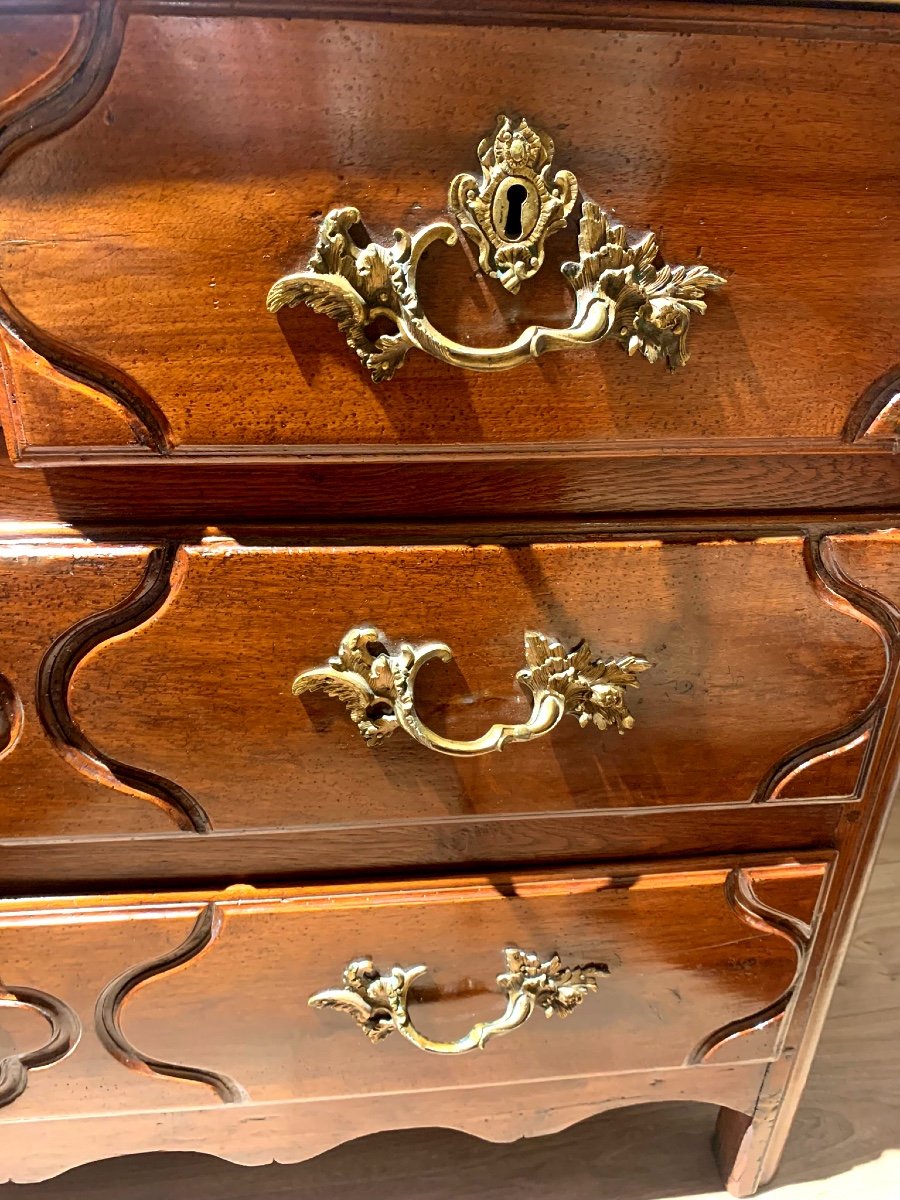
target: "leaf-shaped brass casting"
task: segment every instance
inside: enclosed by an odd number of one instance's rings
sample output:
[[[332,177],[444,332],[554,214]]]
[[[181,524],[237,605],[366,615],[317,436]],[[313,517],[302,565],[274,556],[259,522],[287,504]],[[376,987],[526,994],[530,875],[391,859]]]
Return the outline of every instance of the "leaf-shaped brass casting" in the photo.
[[[575,717],[583,728],[592,723],[601,730],[614,726],[620,733],[632,727],[634,721],[625,704],[625,687],[638,687],[637,675],[652,664],[636,655],[594,659],[586,641],[567,653],[557,639],[535,632],[525,633],[525,668],[515,677],[532,700],[532,711],[525,723],[493,725],[483,736],[467,741],[446,738],[425,726],[415,710],[414,685],[419,668],[433,659],[449,661],[452,655],[446,644],[434,642],[415,646],[403,642],[391,649],[383,632],[373,627],[351,628],[326,666],[305,670],[295,678],[292,689],[295,696],[318,689],[343,702],[369,746],[379,745],[398,727],[426,747],[448,755],[471,756],[502,749],[507,743],[531,741],[551,731],[567,713]]]
[[[506,1009],[501,1016],[491,1022],[479,1022],[453,1043],[436,1041],[417,1031],[408,1010],[408,993],[413,983],[428,971],[423,964],[406,969],[395,965],[388,974],[382,975],[370,959],[352,961],[343,973],[342,987],[320,991],[308,998],[310,1007],[321,1009],[332,1008],[350,1015],[370,1040],[379,1042],[395,1030],[420,1049],[436,1054],[455,1055],[482,1048],[492,1039],[507,1034],[520,1027],[538,1007],[543,1009],[547,1017],[569,1015],[589,993],[597,990],[599,979],[609,971],[605,964],[593,963],[572,967],[563,966],[558,955],[543,963],[538,955],[516,948],[506,948],[506,971],[497,977],[498,988],[507,996]]]
[[[346,207],[330,210],[320,224],[316,246],[305,269],[282,277],[270,289],[266,303],[270,312],[303,303],[334,320],[375,381],[389,380],[415,347],[451,365],[477,370],[507,370],[546,353],[596,344],[610,337],[631,355],[639,352],[651,362],[663,359],[672,370],[688,362],[687,338],[692,314],[705,312],[704,290],[725,284],[725,279],[705,266],[655,266],[659,250],[653,233],[630,241],[626,228],[586,200],[582,201],[577,260],[561,267],[575,294],[575,313],[568,327],[530,326],[511,342],[499,347],[474,347],[448,339],[426,318],[417,292],[416,273],[421,256],[434,241],[456,244],[456,227],[438,220],[413,234],[397,228],[392,245],[358,244],[351,230],[361,222],[358,208]],[[546,237],[564,226],[577,194],[577,181],[568,170],[550,176],[553,142],[523,121],[516,126],[501,115],[495,136],[478,147],[484,173],[480,185],[472,175],[458,175],[450,187],[448,207],[478,248],[480,266],[513,293],[541,268]],[[367,329],[379,318],[388,318],[397,331],[370,338]]]

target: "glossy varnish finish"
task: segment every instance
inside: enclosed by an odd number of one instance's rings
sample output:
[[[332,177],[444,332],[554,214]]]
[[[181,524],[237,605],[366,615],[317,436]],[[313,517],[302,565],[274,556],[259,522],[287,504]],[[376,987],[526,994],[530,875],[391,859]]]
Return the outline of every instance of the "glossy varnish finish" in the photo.
[[[887,667],[882,639],[859,602],[837,605],[809,542],[793,536],[674,540],[664,537],[613,542],[359,547],[268,546],[215,537],[195,545],[132,546],[46,538],[8,540],[3,548],[7,661],[16,665],[6,682],[10,715],[3,757],[2,837],[118,834],[357,827],[362,822],[414,824],[394,845],[410,840],[410,867],[431,839],[435,863],[446,863],[456,823],[538,816],[778,804],[857,797]],[[399,732],[377,749],[367,747],[341,702],[320,694],[297,698],[290,693],[296,671],[325,662],[352,623],[368,621],[411,641],[443,640],[457,653],[452,664],[433,664],[418,678],[417,697],[422,716],[451,737],[474,737],[495,721],[520,719],[528,703],[515,679],[526,629],[546,630],[573,646],[583,637],[610,654],[642,653],[654,664],[627,698],[636,723],[626,734],[582,728],[569,717],[546,740],[463,761],[426,752]],[[70,607],[62,611],[50,601],[63,584]],[[28,802],[38,781],[43,792],[38,815]],[[474,847],[463,837],[456,851],[465,862]],[[887,563],[893,539],[877,543]]]
[[[893,48],[890,38],[759,37],[751,25],[723,32],[685,11],[684,35],[668,30],[606,28],[541,31],[507,22],[488,28],[418,24],[214,17],[132,14],[125,27],[108,4],[82,21],[92,37],[80,60],[92,86],[59,67],[51,119],[20,101],[22,134],[12,122],[3,181],[7,425],[13,449],[27,461],[142,460],[159,456],[215,461],[321,459],[342,476],[334,503],[373,483],[379,462],[395,460],[392,490],[413,466],[440,491],[441,459],[455,458],[482,493],[469,511],[491,510],[509,488],[484,479],[486,461],[515,463],[539,449],[550,472],[559,453],[570,459],[565,504],[578,506],[577,479],[596,507],[652,505],[643,471],[651,464],[660,507],[671,506],[679,481],[721,469],[709,486],[721,507],[744,504],[743,488],[780,507],[798,486],[821,502],[841,504],[839,474],[883,497],[900,485],[889,452],[891,433],[876,418],[896,389],[892,198],[898,147],[894,123],[876,119]],[[335,204],[360,204],[373,237],[442,215],[449,179],[474,165],[474,144],[513,95],[520,110],[555,126],[558,164],[575,168],[585,190],[636,228],[663,228],[666,257],[692,263],[700,253],[732,279],[694,331],[695,353],[689,369],[673,375],[610,350],[560,356],[496,377],[456,371],[415,355],[391,384],[372,386],[333,324],[303,309],[272,318],[262,302],[274,278],[306,260],[320,213]],[[476,274],[470,251],[439,248],[419,280],[426,308],[442,331],[486,345],[533,320],[565,323],[566,286],[555,268],[574,254],[575,222],[549,244],[547,267],[517,298]],[[494,66],[479,86],[461,86],[455,64],[477,58]],[[773,496],[759,494],[758,454],[771,465]],[[29,149],[44,120],[72,127]],[[372,463],[358,483],[347,474],[348,454]],[[393,100],[398,61],[406,103],[399,122]],[[867,260],[866,287],[854,287],[857,260]],[[796,137],[797,112],[817,138]],[[8,16],[11,32],[32,18]],[[604,496],[609,471],[622,475]],[[641,480],[630,499],[626,479]]]
[[[548,15],[533,2],[316,6],[296,0],[16,0],[0,14],[0,415],[11,461],[0,463],[0,1174],[33,1181],[96,1157],[160,1148],[202,1150],[242,1162],[295,1161],[367,1132],[426,1122],[505,1141],[558,1129],[606,1108],[671,1097],[718,1104],[718,1162],[733,1194],[749,1195],[776,1170],[898,777],[900,595],[895,183],[900,151],[884,98],[900,38],[898,12],[703,3],[561,3]],[[373,237],[441,217],[451,176],[476,167],[474,148],[502,110],[527,116],[556,140],[555,162],[634,230],[657,229],[667,261],[707,262],[729,280],[692,329],[693,360],[676,375],[608,348],[543,359],[490,379],[413,356],[391,384],[370,386],[333,323],[304,309],[275,320],[263,306],[271,282],[304,261],[323,209],[358,203]],[[290,695],[296,673],[324,664],[348,629],[369,623],[397,642],[447,641],[455,660],[428,665],[415,683],[418,710],[440,734],[468,739],[528,708],[516,680],[528,628],[653,662],[628,700],[636,725],[622,737],[564,720],[547,738],[467,761],[434,754],[401,733],[369,749],[337,698]],[[415,1022],[429,1036],[450,1041],[503,1010],[496,980],[508,945],[610,969],[567,1022],[535,1015],[508,1037],[454,1060],[421,1053],[398,1035],[370,1045],[347,1013],[308,1009],[309,994],[336,986],[351,959],[430,968],[411,993]],[[545,268],[513,298],[477,273],[470,248],[436,248],[418,278],[427,313],[443,331],[472,344],[502,343],[525,323],[568,321],[560,261],[574,257],[574,223],[548,243]]]
[[[679,1088],[678,1069],[696,1062],[695,1094],[718,1100],[761,1072],[783,1041],[796,987],[807,969],[811,945],[806,931],[815,919],[826,863],[779,864],[731,861],[662,872],[644,867],[538,876],[514,874],[398,885],[260,892],[247,888],[209,894],[8,901],[0,907],[0,934],[7,985],[35,987],[63,1005],[75,1044],[68,1056],[29,1076],[10,1124],[0,1125],[5,1167],[19,1181],[85,1161],[82,1117],[132,1110],[144,1114],[133,1147],[173,1149],[188,1137],[207,1138],[234,1161],[253,1161],[270,1150],[269,1125],[283,1161],[305,1158],[337,1140],[331,1122],[345,1112],[354,1135],[382,1127],[383,1108],[404,1110],[416,1091],[417,1121],[444,1120],[446,1089],[464,1089],[453,1125],[503,1140],[511,1127],[490,1098],[498,1084],[547,1094],[533,1131],[558,1126],[555,1091],[568,1103],[573,1088],[585,1110],[607,1105],[611,1077],[625,1071],[634,1097]],[[347,1014],[306,1008],[308,995],[339,983],[341,970],[365,945],[381,968],[423,961],[430,970],[410,995],[417,1024],[432,1037],[451,1039],[502,1009],[495,980],[505,946],[519,944],[570,962],[603,962],[610,974],[565,1022],[535,1017],[490,1050],[447,1061],[419,1051],[397,1036],[373,1047]],[[745,903],[779,910],[786,924],[745,916]],[[178,1113],[177,1126],[157,1120],[160,1112]],[[327,1101],[318,1117],[310,1101]]]
[[[198,800],[216,829],[340,823],[347,814],[346,783],[354,781],[353,820],[766,801],[768,775],[783,758],[823,731],[852,725],[873,697],[884,672],[884,652],[874,631],[821,603],[806,572],[801,541],[664,547],[652,542],[616,544],[334,549],[262,548],[215,541],[176,552],[170,561],[165,609],[77,662],[67,704],[78,726],[117,759],[125,758],[180,784]],[[636,723],[628,733],[582,729],[569,717],[547,739],[464,761],[425,752],[399,732],[380,748],[368,749],[341,702],[320,694],[294,698],[289,688],[296,671],[325,663],[351,625],[368,622],[395,640],[446,642],[456,654],[453,663],[429,665],[416,680],[420,715],[449,738],[473,738],[497,721],[521,720],[530,706],[514,675],[524,663],[523,633],[531,628],[558,636],[567,648],[586,638],[599,654],[643,654],[654,664],[627,698]],[[795,796],[847,795],[855,792],[859,758],[851,752],[833,760],[827,778],[793,784]],[[244,803],[248,787],[254,798],[251,814]]]

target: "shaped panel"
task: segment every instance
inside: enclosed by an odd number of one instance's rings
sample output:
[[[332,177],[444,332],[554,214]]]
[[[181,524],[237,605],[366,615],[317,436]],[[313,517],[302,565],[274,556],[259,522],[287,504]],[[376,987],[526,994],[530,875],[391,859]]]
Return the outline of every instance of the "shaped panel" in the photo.
[[[484,546],[317,548],[242,545],[223,538],[184,548],[164,611],[83,657],[73,675],[69,703],[76,722],[103,754],[172,782],[205,811],[213,829],[262,828],[587,810],[775,802],[774,786],[786,773],[845,742],[879,696],[887,661],[880,636],[850,604],[838,612],[813,571],[800,538],[679,545],[655,542]],[[619,736],[565,716],[549,735],[465,759],[437,753],[400,732],[369,747],[339,697],[320,692],[291,695],[296,675],[325,664],[349,629],[360,624],[383,630],[390,642],[444,642],[454,651],[452,663],[430,662],[415,678],[417,715],[442,737],[476,739],[493,722],[524,722],[532,706],[515,679],[528,629],[556,635],[566,649],[584,638],[603,656],[641,655],[653,664],[624,696],[635,722]],[[823,792],[805,791],[801,774],[790,795],[855,795],[860,763],[850,752],[835,759]]]
[[[97,546],[76,538],[48,540],[20,537],[0,543],[0,836],[33,838],[154,831],[177,827],[179,814],[172,821],[159,806],[159,798],[146,791],[139,779],[119,779],[113,769],[82,736],[67,711],[68,675],[78,654],[95,638],[110,637],[129,602],[141,606],[142,585],[154,550],[146,546]]]

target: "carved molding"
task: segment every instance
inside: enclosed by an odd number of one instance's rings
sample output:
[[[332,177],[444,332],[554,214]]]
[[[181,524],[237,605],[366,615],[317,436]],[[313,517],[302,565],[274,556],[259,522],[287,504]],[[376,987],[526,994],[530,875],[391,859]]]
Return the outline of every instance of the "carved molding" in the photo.
[[[759,899],[754,892],[751,874],[748,870],[738,867],[730,871],[725,882],[725,892],[728,904],[741,921],[753,929],[783,939],[794,949],[796,957],[795,971],[787,988],[774,1000],[763,1008],[730,1022],[714,1031],[700,1042],[686,1059],[686,1065],[695,1065],[707,1062],[725,1044],[752,1032],[756,1032],[776,1022],[782,1022],[778,1045],[772,1056],[777,1057],[781,1052],[786,1023],[784,1018],[796,994],[805,970],[813,935],[812,927],[798,918],[774,909]]]
[[[65,453],[87,457],[98,443],[104,452],[114,449],[117,454],[127,456],[167,453],[172,445],[167,420],[153,398],[122,370],[85,351],[75,349],[27,321],[0,286],[0,405],[11,458],[20,461],[28,458],[45,459]],[[28,413],[41,410],[59,415],[50,423],[61,445],[47,445],[29,428]]]
[[[643,1104],[680,1100],[720,1105],[745,1103],[750,1112],[760,1084],[760,1068],[710,1064],[701,1071],[638,1072],[628,1076],[628,1094],[623,1096],[622,1075],[554,1080],[552,1090],[544,1087],[541,1104],[522,1105],[522,1082],[498,1083],[488,1087],[436,1089],[418,1094],[415,1105],[375,1101],[368,1095],[316,1102],[322,1119],[310,1122],[307,1104],[292,1102],[253,1102],[252,1112],[241,1104],[180,1110],[175,1120],[161,1120],[159,1112],[104,1116],[103,1124],[109,1135],[101,1144],[95,1139],[96,1117],[73,1117],[54,1123],[50,1137],[46,1123],[24,1122],[6,1142],[0,1122],[0,1182],[34,1183],[107,1156],[130,1153],[195,1149],[243,1166],[298,1163],[321,1154],[338,1145],[377,1132],[406,1129],[415,1124],[460,1132],[487,1142],[509,1143],[525,1137],[556,1133],[600,1112]]]
[[[12,159],[29,146],[42,141],[78,122],[97,102],[107,87],[117,63],[124,35],[126,12],[115,0],[93,0],[85,10],[71,45],[54,69],[42,78],[37,86],[24,89],[0,114],[0,173],[4,170]]]
[[[66,59],[74,57],[79,60],[83,56],[85,43],[90,40],[90,23],[80,19],[77,13],[64,14],[51,12],[45,26],[38,32],[34,41],[29,40],[26,52],[12,67],[12,74],[3,77],[3,90],[0,94],[0,130],[35,100],[51,89],[62,76],[67,74]],[[0,7],[0,18],[11,23],[13,38],[24,33],[23,25],[18,23],[23,11],[9,1]],[[5,31],[6,26],[0,23],[0,31]]]
[[[869,761],[882,721],[896,659],[894,646],[898,635],[898,614],[887,600],[849,578],[837,562],[829,538],[808,536],[804,543],[804,560],[809,578],[824,601],[842,613],[865,624],[878,634],[885,651],[885,668],[876,694],[858,716],[840,728],[815,737],[780,760],[759,784],[751,800],[755,804],[778,800],[790,781],[823,759],[849,752],[861,744],[865,747],[857,784],[850,798],[857,799],[863,794]]]
[[[185,569],[184,558],[177,543],[168,543],[150,553],[143,578],[129,596],[111,608],[92,615],[77,623],[54,641],[41,662],[36,681],[36,706],[43,728],[60,754],[75,770],[104,785],[145,799],[161,808],[180,829],[200,833],[210,832],[212,825],[209,816],[198,800],[178,784],[154,772],[122,762],[106,754],[91,741],[75,720],[68,707],[70,684],[80,662],[99,645],[143,625],[163,608],[180,585]]]
[[[884,9],[893,1],[857,11],[842,10],[838,21],[829,0],[814,0],[798,6],[798,0],[785,4],[757,8],[745,13],[726,9],[689,9],[673,14],[668,0],[650,0],[638,10],[630,0],[608,0],[601,6],[585,4],[583,0],[556,0],[553,10],[555,23],[571,28],[662,31],[784,38],[805,36],[814,31],[817,38],[830,40],[900,42],[900,26],[883,21]],[[249,16],[342,20],[384,20],[383,0],[227,0],[123,0],[145,15],[206,16],[224,11]],[[391,10],[394,19],[429,24],[463,23],[473,25],[501,25],[514,18],[517,25],[547,27],[547,7],[538,0],[516,0],[514,8],[508,0],[457,0],[449,5],[422,4],[421,0],[393,0]],[[15,0],[18,12],[62,11],[84,0]]]
[[[844,441],[852,444],[867,443],[891,446],[900,438],[900,364],[896,364],[864,390],[845,425],[842,436]]]
[[[54,448],[32,444],[18,399],[22,380],[62,398],[63,403],[94,401],[95,424],[85,418],[80,436],[71,440],[114,446],[119,454],[166,453],[171,446],[167,419],[151,396],[122,370],[85,351],[69,346],[29,321],[0,288],[0,383],[0,393],[10,453],[15,460],[46,457]],[[76,124],[91,110],[107,89],[119,58],[127,19],[127,7],[114,0],[93,0],[82,15],[72,44],[56,66],[32,87],[24,89],[0,110],[0,175],[21,152]],[[57,449],[72,451],[67,438],[66,445]]]
[[[24,708],[21,698],[10,680],[0,673],[0,761],[14,750],[21,736],[24,725]]]
[[[30,987],[4,985],[0,981],[0,1008],[17,1008],[30,1009],[44,1018],[50,1027],[50,1037],[41,1047],[20,1055],[12,1055],[0,1060],[0,1108],[13,1103],[27,1088],[29,1071],[51,1066],[68,1056],[78,1044],[82,1031],[79,1019],[75,1012],[59,998]]]
[[[223,1073],[204,1068],[162,1060],[143,1053],[128,1040],[121,1027],[121,1010],[132,992],[147,981],[183,966],[195,959],[211,946],[220,933],[224,920],[222,913],[213,902],[203,907],[187,937],[177,946],[149,962],[138,964],[126,970],[104,988],[95,1005],[95,1028],[99,1039],[107,1051],[118,1061],[130,1069],[201,1084],[212,1089],[225,1104],[243,1103],[249,1099],[245,1089],[236,1081]]]

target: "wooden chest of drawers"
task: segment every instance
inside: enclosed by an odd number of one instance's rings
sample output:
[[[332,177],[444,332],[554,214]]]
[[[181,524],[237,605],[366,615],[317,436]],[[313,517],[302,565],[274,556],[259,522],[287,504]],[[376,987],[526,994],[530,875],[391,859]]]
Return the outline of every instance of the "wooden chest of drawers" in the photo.
[[[201,1149],[243,1163],[300,1161],[351,1137],[406,1125],[447,1126],[499,1141],[548,1132],[618,1105],[683,1098],[718,1105],[716,1151],[730,1191],[748,1196],[776,1170],[898,778],[900,571],[898,125],[883,100],[900,51],[900,12],[853,8],[565,0],[548,12],[530,1],[321,5],[289,0],[17,0],[0,11],[0,412],[7,451],[0,482],[0,1179],[37,1181],[94,1158],[147,1150]]]

